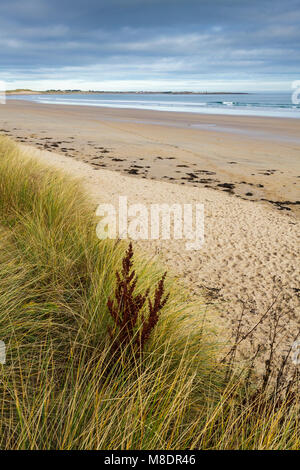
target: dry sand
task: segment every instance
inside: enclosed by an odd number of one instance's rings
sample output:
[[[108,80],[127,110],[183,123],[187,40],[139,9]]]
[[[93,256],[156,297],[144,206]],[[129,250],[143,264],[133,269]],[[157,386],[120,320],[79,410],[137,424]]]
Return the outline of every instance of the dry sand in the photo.
[[[184,240],[154,241],[143,241],[137,242],[144,250],[157,257],[170,270],[181,276],[192,295],[201,296],[206,292],[209,301],[216,305],[219,314],[215,316],[215,322],[225,325],[225,336],[229,337],[238,324],[242,309],[241,299],[244,305],[243,332],[251,329],[276,299],[274,307],[270,311],[251,339],[246,341],[241,351],[241,357],[247,359],[261,346],[260,373],[263,368],[263,354],[269,342],[275,315],[280,315],[279,328],[280,333],[276,343],[275,355],[279,364],[280,356],[287,353],[300,326],[299,295],[299,222],[295,217],[259,204],[237,199],[229,195],[209,189],[188,187],[163,182],[138,179],[107,170],[101,169],[96,172],[86,163],[72,160],[59,154],[30,149],[30,155],[34,154],[38,159],[80,179],[89,194],[96,203],[113,203],[118,207],[118,195],[127,195],[129,204],[139,202],[148,206],[153,203],[203,203],[205,207],[205,244],[200,251],[186,251]]]

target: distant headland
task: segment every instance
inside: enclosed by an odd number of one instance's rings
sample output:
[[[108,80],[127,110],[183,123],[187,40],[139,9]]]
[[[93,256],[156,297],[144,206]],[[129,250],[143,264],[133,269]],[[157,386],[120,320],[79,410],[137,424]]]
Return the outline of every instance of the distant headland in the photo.
[[[234,94],[240,95],[244,95],[249,94],[244,92],[221,92],[223,91],[216,92],[212,92],[204,91],[200,92],[194,91],[103,91],[91,90],[85,91],[77,89],[70,89],[66,90],[52,89],[44,91],[39,91],[28,89],[17,89],[13,90],[7,90],[5,94],[12,95],[25,95],[48,94],[143,94],[154,94],[177,95],[230,95]]]

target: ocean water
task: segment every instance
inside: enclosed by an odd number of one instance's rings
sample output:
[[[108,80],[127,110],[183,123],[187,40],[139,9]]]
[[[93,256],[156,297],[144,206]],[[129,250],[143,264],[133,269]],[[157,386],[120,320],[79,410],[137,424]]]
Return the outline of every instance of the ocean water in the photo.
[[[193,95],[151,94],[91,94],[45,95],[9,95],[8,99],[23,99],[45,104],[70,105],[80,105],[101,107],[124,108],[146,109],[159,111],[166,111],[196,113],[207,113],[211,114],[261,116],[279,117],[300,118],[300,105],[296,105],[292,103],[292,89],[291,92],[281,93],[270,93],[272,92],[243,94]]]

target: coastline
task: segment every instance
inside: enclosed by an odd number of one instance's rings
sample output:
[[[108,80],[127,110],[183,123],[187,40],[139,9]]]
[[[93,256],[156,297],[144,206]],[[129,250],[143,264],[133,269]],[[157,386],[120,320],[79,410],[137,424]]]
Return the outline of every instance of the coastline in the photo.
[[[224,336],[237,327],[242,308],[246,308],[244,320],[245,329],[251,328],[276,298],[276,307],[287,312],[282,319],[282,342],[278,350],[279,355],[287,352],[299,323],[296,315],[298,311],[299,271],[297,266],[299,215],[299,154],[300,146],[283,138],[297,136],[299,124],[293,120],[270,118],[227,118],[214,115],[209,116],[159,112],[78,106],[44,105],[26,101],[13,100],[0,108],[0,133],[11,137],[33,156],[80,179],[95,202],[114,203],[120,195],[127,195],[129,203],[203,203],[205,208],[205,247],[192,253],[182,249],[182,244],[179,240],[138,242],[143,250],[153,256],[157,256],[163,264],[182,278],[193,298],[207,292],[209,304],[221,309],[218,325],[225,329]],[[196,129],[185,125],[197,122],[267,133],[262,139],[245,134]],[[268,325],[263,323],[256,333],[252,343],[245,342],[242,359],[246,360],[259,344],[264,344],[268,335]],[[264,357],[263,351],[261,365],[263,371]],[[137,121],[152,121],[146,124]],[[272,136],[282,139],[275,141]]]
[[[270,102],[266,103],[260,107],[255,102],[239,101],[239,95],[252,95],[249,93],[189,93],[159,93],[133,92],[125,93],[121,92],[117,93],[102,93],[88,92],[84,93],[76,92],[60,92],[50,93],[46,92],[41,94],[34,92],[26,92],[28,93],[10,94],[7,95],[7,99],[31,101],[41,104],[46,104],[76,106],[84,106],[117,109],[150,111],[176,113],[191,115],[205,115],[238,116],[269,118],[300,119],[300,114],[288,106],[284,106],[284,112],[281,105],[270,105]],[[176,100],[176,95],[187,96],[208,96],[207,101],[191,101],[186,98],[187,101]],[[140,95],[156,96],[153,100],[144,98],[140,99]],[[209,96],[221,96],[221,98],[213,98],[222,101],[210,101]],[[234,101],[223,101],[228,99],[226,95],[230,95]],[[24,96],[26,95],[36,95],[36,99]],[[87,98],[84,97],[94,95],[97,99]],[[173,96],[175,101],[171,101],[166,98]],[[262,100],[261,95],[255,100]],[[125,95],[125,99],[121,98]],[[134,98],[138,96],[139,99]]]
[[[48,90],[44,91],[28,90],[8,90],[5,92],[9,95],[32,95],[43,94],[47,95],[58,94],[64,95],[65,94],[81,94],[85,95],[96,94],[115,94],[119,95],[128,94],[144,95],[153,94],[176,95],[246,95],[251,93],[243,92],[206,92],[184,91],[122,91],[101,91],[91,90],[87,91],[79,90]]]
[[[290,213],[299,214],[299,192],[297,188],[300,173],[299,164],[300,144],[299,137],[300,123],[297,119],[256,117],[209,115],[133,109],[40,104],[24,100],[8,100],[5,106],[0,106],[0,133],[10,136],[20,143],[32,145],[40,149],[51,150],[90,164],[95,170],[105,168],[139,178],[166,181],[181,185],[211,188],[220,191],[224,191],[236,197],[267,205],[271,208]]]

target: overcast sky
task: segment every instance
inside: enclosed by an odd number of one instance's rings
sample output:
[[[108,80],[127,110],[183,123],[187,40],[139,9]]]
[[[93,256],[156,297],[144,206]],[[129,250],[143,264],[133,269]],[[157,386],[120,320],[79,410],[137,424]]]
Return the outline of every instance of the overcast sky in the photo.
[[[0,80],[5,80],[9,89],[22,87],[38,89],[58,88],[116,90],[204,90],[217,91],[290,90],[292,81],[300,79],[300,0],[50,0],[0,0]]]

